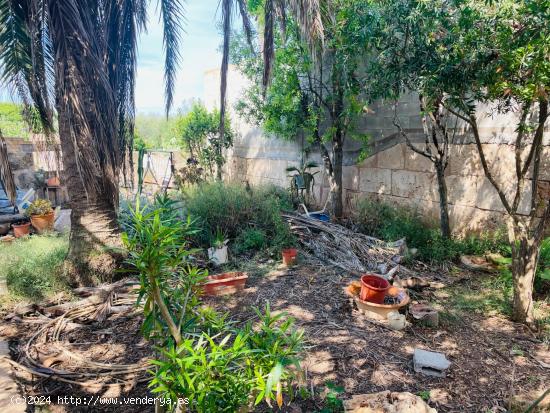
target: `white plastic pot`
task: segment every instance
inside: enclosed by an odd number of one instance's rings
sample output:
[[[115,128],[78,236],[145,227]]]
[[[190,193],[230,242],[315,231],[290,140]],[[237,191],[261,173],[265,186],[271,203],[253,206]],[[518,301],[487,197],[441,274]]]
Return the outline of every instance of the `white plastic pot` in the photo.
[[[228,262],[228,247],[225,245],[221,247],[212,247],[208,249],[208,256],[211,261],[216,265],[220,265],[224,264]]]
[[[388,314],[388,325],[391,329],[399,331],[400,330],[404,329],[406,326],[406,319],[405,315],[403,315],[396,311],[393,311]]]

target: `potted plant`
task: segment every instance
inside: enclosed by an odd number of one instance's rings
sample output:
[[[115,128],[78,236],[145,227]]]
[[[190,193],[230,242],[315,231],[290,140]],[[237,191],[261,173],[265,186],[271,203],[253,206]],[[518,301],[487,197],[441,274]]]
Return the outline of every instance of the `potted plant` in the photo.
[[[54,212],[50,201],[45,199],[37,199],[30,204],[28,209],[25,212],[30,218],[32,225],[38,233],[42,233],[45,231],[52,230],[54,222]]]
[[[228,249],[227,245],[228,239],[226,239],[225,234],[218,228],[216,233],[212,241],[212,247],[208,249],[208,256],[211,261],[216,265],[220,265],[224,264],[228,262]]]
[[[30,226],[31,226],[30,222],[26,221],[19,221],[12,224],[13,231],[16,238],[20,238],[26,236],[30,234]]]

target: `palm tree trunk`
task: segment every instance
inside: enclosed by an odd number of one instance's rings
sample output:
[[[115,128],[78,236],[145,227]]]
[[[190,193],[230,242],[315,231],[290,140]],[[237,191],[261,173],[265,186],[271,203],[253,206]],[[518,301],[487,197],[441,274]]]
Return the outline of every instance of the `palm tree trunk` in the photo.
[[[71,119],[62,96],[58,96],[57,103],[59,122],[59,132],[63,161],[63,179],[66,185],[69,197],[69,206],[71,210],[71,227],[69,252],[65,264],[65,271],[71,283],[75,285],[92,285],[98,282],[112,280],[114,271],[121,260],[122,256],[118,248],[122,246],[118,226],[115,206],[105,191],[87,192],[79,169],[77,154],[78,148],[74,141],[72,132],[75,128],[74,119]],[[105,188],[103,180],[108,179],[106,175],[97,177],[96,187]],[[116,186],[116,181],[109,184]]]

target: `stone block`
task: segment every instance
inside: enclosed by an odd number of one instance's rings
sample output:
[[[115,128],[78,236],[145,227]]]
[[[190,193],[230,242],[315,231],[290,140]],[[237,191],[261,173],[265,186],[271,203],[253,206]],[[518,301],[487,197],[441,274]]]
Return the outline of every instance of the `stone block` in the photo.
[[[453,204],[466,206],[475,207],[478,201],[478,185],[479,177],[475,176],[471,176],[451,175],[446,178],[448,193],[448,202]]]
[[[373,154],[368,157],[363,161],[357,164],[359,165],[356,165],[360,168],[375,168],[378,166],[377,163],[377,158],[378,160],[377,154]]]
[[[439,200],[437,189],[436,179],[434,174],[422,172],[398,171],[393,171],[392,176],[391,191],[392,195],[408,198],[413,198],[434,201],[438,201]]]
[[[359,168],[352,166],[344,166],[343,169],[342,180],[342,184],[344,189],[355,190],[355,191],[359,189]]]
[[[364,192],[382,194],[390,194],[392,185],[392,172],[390,169],[370,168],[360,168],[359,185],[359,191]]]
[[[405,161],[405,165],[404,169],[411,171],[426,172],[435,172],[434,164],[427,158],[415,152],[411,149],[405,144],[404,147],[405,152],[404,157]],[[413,145],[419,149],[423,150],[426,144],[420,144],[414,143]]]
[[[247,164],[247,175],[252,177],[256,180],[266,179],[270,179],[282,182],[289,182],[288,174],[285,169],[289,166],[288,161],[284,160],[258,159],[248,159]]]
[[[427,351],[420,349],[415,349],[413,357],[414,369],[417,372],[431,376],[444,378],[446,375],[446,370],[450,367],[451,363],[443,353]]]
[[[450,175],[456,175],[469,176],[473,175],[480,176],[484,174],[478,153],[475,145],[452,145],[450,153],[450,159],[448,169]]]
[[[399,144],[391,147],[378,153],[377,156],[377,167],[382,168],[395,170],[404,169],[405,164],[404,155],[403,144]]]
[[[479,234],[496,230],[506,223],[506,218],[504,214],[499,212],[482,210],[478,208],[451,204],[449,207],[449,212],[450,224],[453,234],[459,236],[463,236],[471,233],[475,233]]]

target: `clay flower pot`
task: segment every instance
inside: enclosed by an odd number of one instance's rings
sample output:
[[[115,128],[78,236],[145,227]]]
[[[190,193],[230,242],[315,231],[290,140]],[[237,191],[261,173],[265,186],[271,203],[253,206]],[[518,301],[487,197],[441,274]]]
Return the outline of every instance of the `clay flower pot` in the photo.
[[[14,233],[14,237],[19,238],[26,236],[30,234],[30,229],[31,225],[29,221],[25,223],[19,224],[13,224],[12,226]]]
[[[241,272],[227,272],[208,276],[207,280],[203,287],[204,294],[210,296],[216,296],[230,294],[243,290],[248,277],[247,273]]]
[[[44,232],[53,230],[54,220],[54,211],[43,215],[31,215],[30,219],[31,219],[32,226],[36,229],[36,231],[40,234]]]
[[[385,278],[372,274],[366,274],[361,277],[361,289],[360,296],[361,300],[378,304],[383,304],[385,296],[390,287],[389,282]]]
[[[56,176],[47,179],[46,183],[48,187],[52,188],[59,187],[60,185],[60,181],[58,177]]]
[[[287,266],[291,266],[295,264],[296,263],[297,255],[297,249],[293,248],[289,248],[287,249],[283,249],[282,252],[282,258],[283,264]]]

